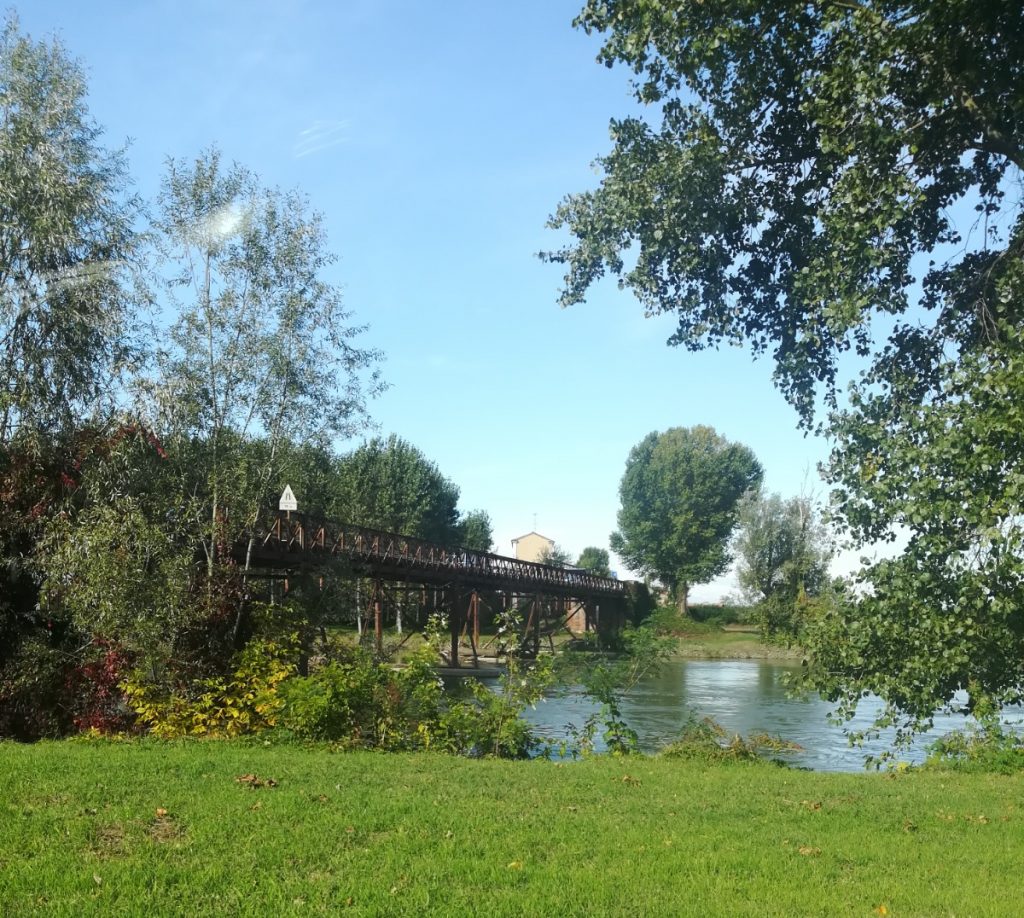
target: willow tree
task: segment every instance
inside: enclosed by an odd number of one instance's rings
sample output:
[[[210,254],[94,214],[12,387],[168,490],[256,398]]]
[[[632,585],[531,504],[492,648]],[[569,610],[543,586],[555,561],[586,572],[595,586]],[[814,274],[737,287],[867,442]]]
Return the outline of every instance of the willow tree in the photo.
[[[829,468],[840,525],[859,547],[906,536],[894,558],[865,566],[863,598],[837,608],[814,637],[814,685],[850,710],[864,691],[876,691],[889,702],[886,718],[917,727],[963,687],[974,701],[1012,702],[1024,699],[1024,489],[1024,392],[1020,384],[1024,362],[1024,210],[1019,189],[1024,158],[1024,6],[1015,0],[823,0],[817,3],[674,0],[591,0],[575,22],[606,37],[599,60],[632,69],[636,99],[654,113],[612,121],[613,150],[599,160],[600,186],[563,200],[551,222],[573,240],[546,257],[567,267],[563,304],[578,303],[597,278],[610,271],[652,313],[672,313],[679,322],[670,343],[696,349],[737,342],[774,357],[776,382],[808,428],[826,427],[836,439]],[[840,360],[851,351],[867,364],[844,405],[838,397]],[[832,410],[826,421],[814,413],[821,396]]]
[[[745,598],[754,605],[754,616],[766,637],[797,641],[803,640],[802,632],[824,603],[810,601],[827,594],[830,588],[829,566],[835,551],[830,535],[822,522],[819,509],[811,498],[803,495],[789,499],[762,491],[747,495],[739,505],[737,535],[733,546],[737,559],[736,578]]]
[[[137,212],[136,202],[127,193],[128,181],[123,153],[102,146],[102,129],[89,117],[83,69],[58,41],[38,42],[20,32],[17,19],[11,14],[0,27],[0,364],[0,446],[6,445],[19,430],[61,436],[74,429],[110,395],[115,376],[131,354],[132,298],[128,278],[137,250],[132,224]]]
[[[138,209],[129,192],[124,155],[104,147],[102,130],[89,115],[84,70],[57,40],[38,41],[22,32],[13,13],[0,21],[0,570],[0,710],[0,732],[14,718],[19,694],[34,718],[48,719],[51,712],[42,712],[40,699],[63,680],[61,672],[45,687],[48,660],[58,668],[69,656],[59,644],[66,629],[39,610],[42,533],[48,521],[56,517],[83,457],[100,435],[96,426],[112,403],[118,374],[133,354],[131,276],[137,250],[132,225]],[[26,675],[21,682],[11,667]]]
[[[285,442],[326,444],[362,429],[367,421],[367,399],[381,389],[376,369],[378,352],[356,345],[362,328],[354,324],[328,274],[336,258],[327,247],[323,221],[300,193],[267,187],[250,171],[239,164],[226,164],[214,148],[192,161],[169,160],[160,193],[155,227],[163,310],[169,321],[155,354],[154,371],[143,387],[147,409],[179,471],[185,512],[201,534],[209,571],[213,570],[219,541],[251,538],[253,527],[282,487],[282,462]]]

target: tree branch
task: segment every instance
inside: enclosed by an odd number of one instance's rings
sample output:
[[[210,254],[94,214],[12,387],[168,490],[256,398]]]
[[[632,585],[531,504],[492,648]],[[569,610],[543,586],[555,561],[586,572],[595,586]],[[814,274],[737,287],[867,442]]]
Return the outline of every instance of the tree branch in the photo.
[[[954,81],[950,81],[958,93],[961,105],[968,114],[981,130],[985,138],[984,150],[1004,156],[1009,160],[1019,169],[1024,171],[1024,149],[1011,137],[997,127],[981,108],[972,95]]]

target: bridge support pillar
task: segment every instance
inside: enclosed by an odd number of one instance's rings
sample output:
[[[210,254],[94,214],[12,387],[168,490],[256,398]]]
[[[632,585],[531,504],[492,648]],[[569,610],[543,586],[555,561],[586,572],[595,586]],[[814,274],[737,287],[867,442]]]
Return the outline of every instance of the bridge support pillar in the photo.
[[[472,621],[471,644],[473,656],[473,663],[474,667],[479,667],[478,651],[480,634],[479,617],[479,598],[478,591],[474,589],[471,594],[469,612]]]
[[[463,615],[462,611],[463,597],[462,592],[457,586],[452,586],[448,591],[448,600],[450,627],[450,666],[456,668],[460,667],[459,656],[459,646]]]
[[[380,580],[374,582],[374,623],[375,645],[378,657],[382,655],[383,645],[382,599],[383,586]]]
[[[540,594],[534,596],[533,638],[533,654],[535,658],[539,655],[541,627],[541,618],[543,610],[543,600]]]

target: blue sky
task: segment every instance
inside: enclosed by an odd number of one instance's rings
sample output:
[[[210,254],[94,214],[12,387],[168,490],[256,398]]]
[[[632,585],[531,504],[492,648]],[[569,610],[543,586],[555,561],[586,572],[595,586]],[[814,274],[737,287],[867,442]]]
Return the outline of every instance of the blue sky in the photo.
[[[128,158],[140,194],[154,195],[166,156],[193,156],[211,143],[260,174],[267,184],[301,188],[324,216],[331,247],[341,257],[330,273],[357,319],[370,325],[362,343],[385,351],[384,375],[392,388],[371,407],[381,434],[395,432],[423,450],[462,489],[462,509],[484,508],[492,516],[498,552],[510,553],[510,540],[535,528],[576,554],[588,544],[606,547],[618,506],[618,485],[630,447],[651,431],[703,423],[752,448],[765,467],[767,487],[789,496],[816,482],[815,464],[826,456],[826,444],[798,433],[795,413],[770,384],[771,365],[739,349],[693,354],[664,345],[674,326],[670,316],[646,320],[637,302],[610,282],[595,287],[587,304],[563,310],[556,303],[562,272],[535,257],[561,241],[544,223],[563,195],[595,185],[592,160],[609,149],[608,120],[633,110],[627,71],[596,64],[597,40],[570,27],[581,0],[524,0],[516,4],[460,0],[437,3],[354,0],[294,2],[36,0],[16,7],[24,29],[38,38],[55,32],[88,69],[91,110],[112,147],[131,139]],[[728,578],[694,591],[696,601],[715,601],[734,586]]]

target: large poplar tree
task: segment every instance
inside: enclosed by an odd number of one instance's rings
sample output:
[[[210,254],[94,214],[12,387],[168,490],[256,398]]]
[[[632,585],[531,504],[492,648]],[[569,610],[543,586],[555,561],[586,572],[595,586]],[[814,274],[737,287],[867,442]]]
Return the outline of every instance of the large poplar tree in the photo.
[[[418,448],[393,433],[385,439],[377,437],[371,439],[337,462],[328,513],[334,518],[357,525],[420,538],[446,545],[454,545],[460,541],[459,513],[457,507],[460,488],[449,479]]]
[[[764,472],[749,447],[730,442],[705,425],[688,428],[672,428],[664,432],[652,432],[631,450],[620,486],[619,528],[610,538],[611,547],[633,571],[658,579],[670,592],[685,615],[688,610],[688,597],[691,586],[708,582],[725,571],[730,563],[729,540],[736,523],[737,504],[744,494],[759,487]]]

